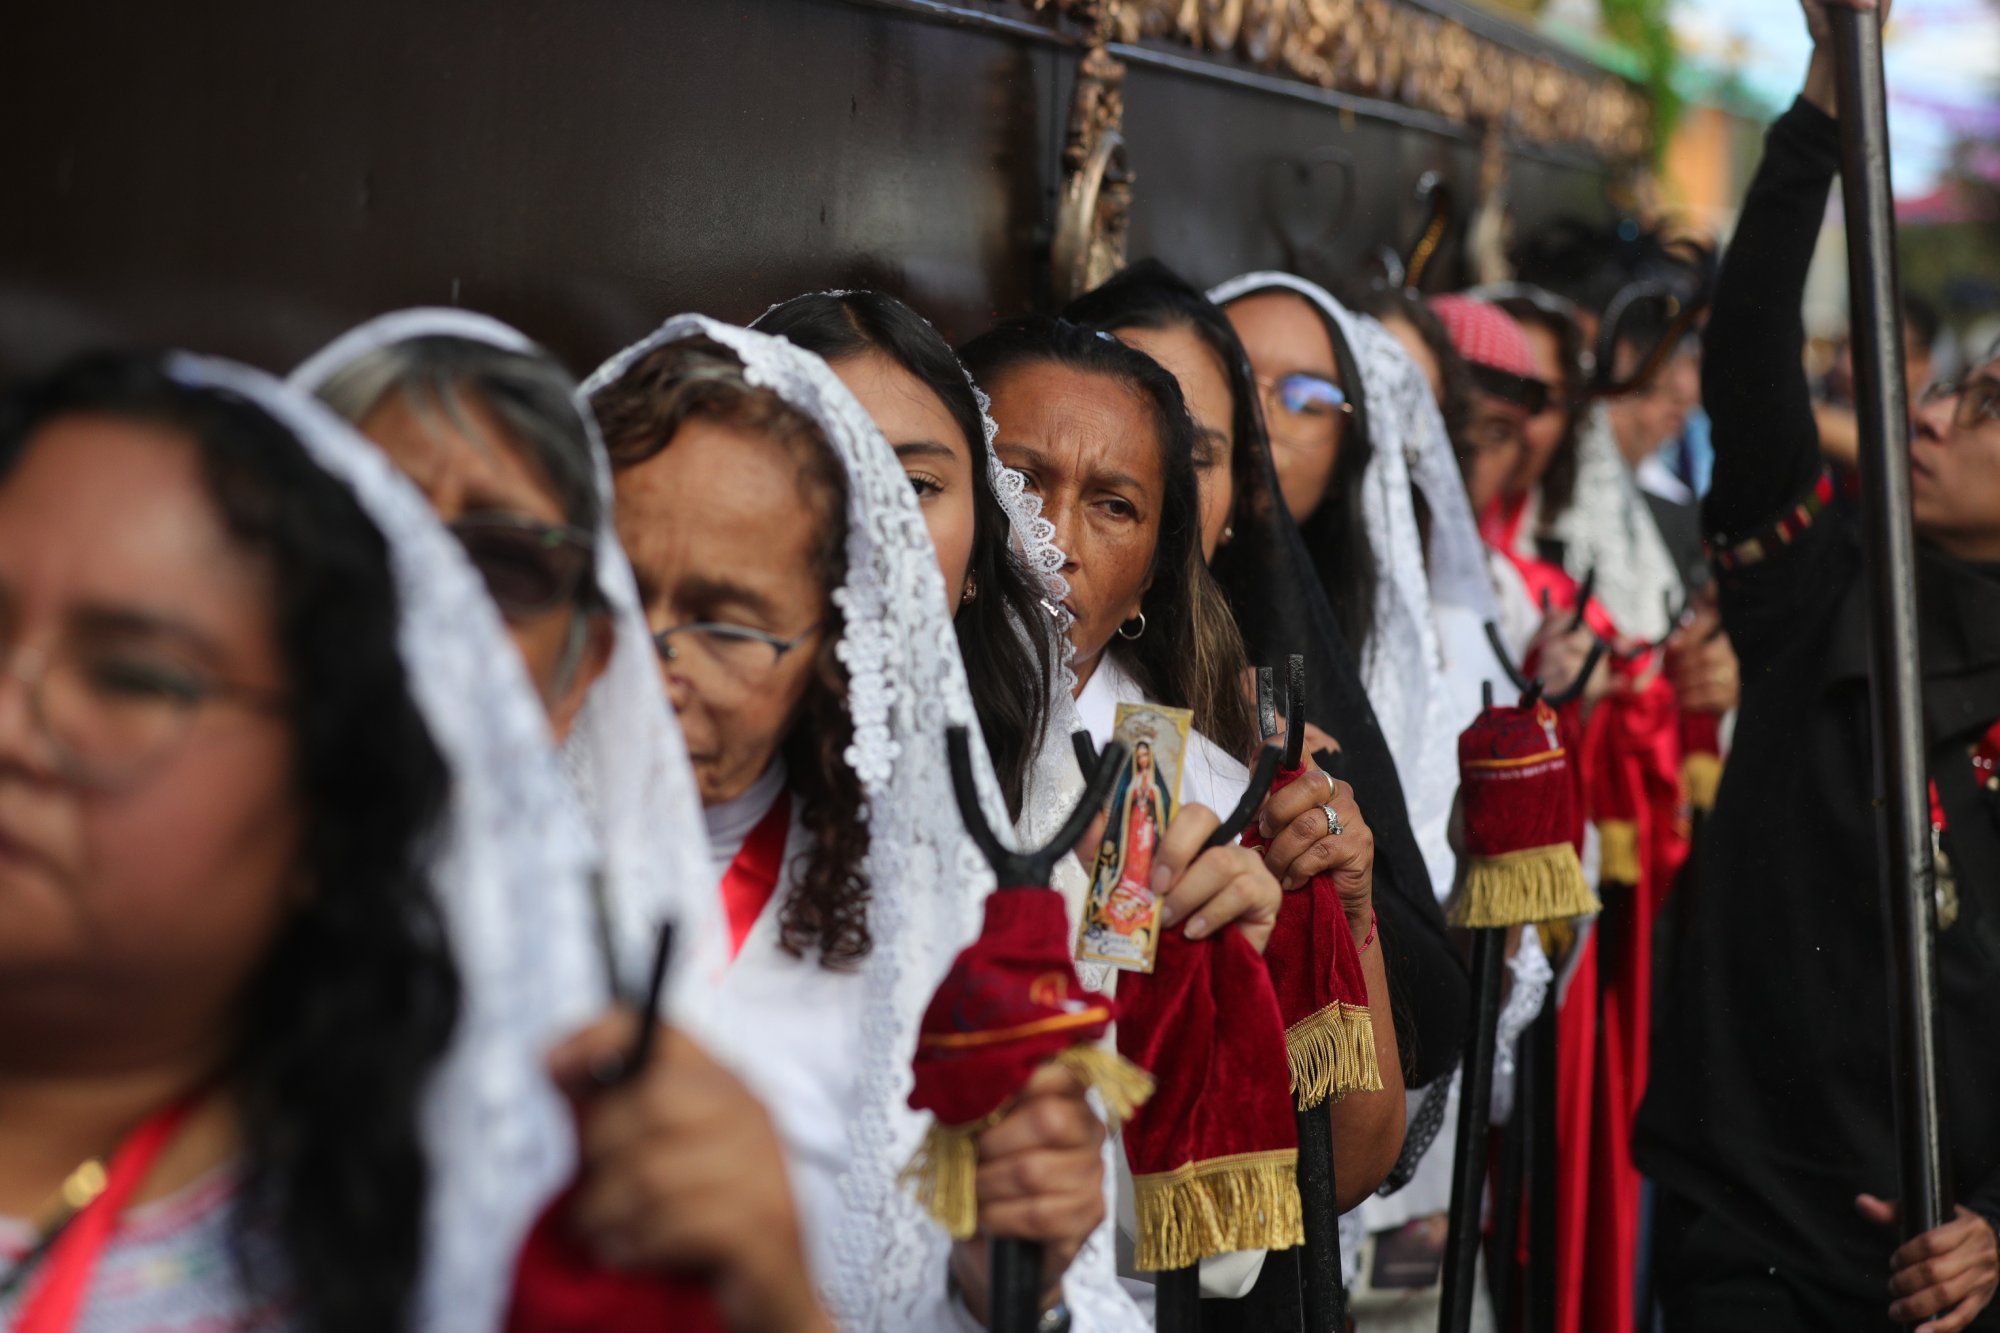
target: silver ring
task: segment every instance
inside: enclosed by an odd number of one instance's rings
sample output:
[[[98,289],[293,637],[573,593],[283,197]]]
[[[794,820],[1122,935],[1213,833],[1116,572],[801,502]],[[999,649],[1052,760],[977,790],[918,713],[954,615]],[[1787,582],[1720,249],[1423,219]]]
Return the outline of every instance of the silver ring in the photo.
[[[1344,832],[1344,826],[1332,804],[1322,804],[1320,807],[1327,819],[1327,831],[1329,836],[1341,836]]]

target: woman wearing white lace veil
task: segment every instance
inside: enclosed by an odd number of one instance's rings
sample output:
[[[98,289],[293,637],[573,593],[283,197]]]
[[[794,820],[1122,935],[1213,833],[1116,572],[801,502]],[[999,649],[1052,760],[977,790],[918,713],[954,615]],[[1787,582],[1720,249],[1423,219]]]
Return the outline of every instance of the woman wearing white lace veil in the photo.
[[[460,420],[503,427],[501,447],[478,450],[498,468],[519,440],[538,477],[557,480],[548,499],[565,503],[564,520],[591,540],[582,550],[580,602],[554,631],[565,646],[548,681],[537,680],[602,856],[606,907],[614,914],[621,980],[627,991],[641,984],[657,922],[671,917],[677,924],[667,1012],[685,1022],[706,996],[723,960],[721,923],[685,741],[659,690],[654,655],[631,570],[610,523],[611,471],[588,406],[576,399],[574,381],[524,334],[491,317],[457,309],[419,308],[385,314],[348,331],[302,363],[288,378],[289,386],[322,398],[359,427],[392,396],[418,400],[396,425],[415,417],[425,435],[427,477],[441,472],[453,440],[473,429]],[[493,552],[502,581],[526,574],[515,551],[502,547]],[[608,617],[609,641],[588,642],[598,616]],[[501,392],[489,401],[479,392],[481,375],[497,379]]]
[[[301,1309],[316,1327],[492,1330],[505,1310],[519,1239],[573,1164],[567,1111],[541,1065],[547,1045],[601,1006],[606,989],[587,900],[592,842],[569,794],[542,711],[474,570],[419,496],[381,455],[321,407],[245,366],[182,355],[87,363],[25,390],[10,420],[18,486],[67,455],[97,462],[66,493],[103,498],[122,483],[134,515],[118,597],[162,596],[182,548],[157,545],[158,523],[205,522],[233,547],[212,556],[203,589],[262,589],[254,573],[267,554],[275,575],[262,634],[283,639],[293,695],[206,684],[184,698],[238,700],[232,736],[294,720],[306,822],[296,865],[277,864],[265,977],[251,989],[230,978],[256,956],[238,957],[125,1017],[126,1041],[216,985],[249,1015],[221,1013],[225,1072],[153,1093],[180,1098],[178,1120],[153,1118],[157,1169],[138,1168],[129,1188],[186,1183],[165,1233],[66,1232],[13,1273],[22,1327],[67,1328],[76,1311],[37,1309],[34,1259],[84,1279],[87,1329],[123,1330],[160,1316],[157,1272],[215,1274],[172,1290],[179,1309],[281,1328]],[[209,806],[231,799],[214,775],[167,771],[212,757],[219,738],[195,718],[120,785],[126,810],[178,788]],[[209,838],[195,812],[178,812],[168,844],[126,839],[147,863],[123,875],[164,876]],[[41,713],[80,783],[117,758],[61,711]],[[172,931],[124,913],[155,959],[176,949]],[[50,513],[51,532],[9,529],[46,545],[73,527],[93,544],[102,530]],[[340,782],[358,782],[383,806],[339,805]],[[433,790],[412,787],[406,769],[421,758],[439,773]],[[227,901],[222,875],[201,875],[201,903]],[[401,938],[404,950],[364,962],[353,951]],[[219,559],[253,571],[247,584],[216,575]],[[361,670],[375,670],[374,694],[353,691]],[[338,977],[366,978],[342,1001]],[[284,997],[310,987],[306,1009]],[[228,1115],[240,1096],[256,1114]],[[67,425],[63,449],[42,446]],[[16,949],[34,936],[9,928]]]
[[[1283,273],[1253,271],[1211,289],[1209,298],[1228,309],[1267,393],[1267,418],[1283,483],[1300,421],[1317,406],[1323,414],[1337,409],[1297,395],[1297,411],[1286,400],[1308,356],[1293,331],[1324,332],[1324,355],[1347,383],[1334,385],[1350,428],[1333,438],[1313,508],[1302,515],[1296,485],[1283,488],[1310,546],[1320,545],[1315,524],[1360,522],[1374,573],[1368,633],[1357,637],[1368,694],[1403,780],[1412,825],[1438,895],[1448,893],[1455,867],[1446,832],[1456,781],[1455,737],[1463,720],[1453,716],[1438,625],[1439,612],[1478,623],[1496,616],[1483,551],[1441,416],[1421,373],[1395,338],[1374,319],[1354,314],[1314,283]],[[1328,559],[1314,552],[1338,611],[1346,572],[1329,577]],[[1421,535],[1412,498],[1413,483],[1429,510],[1429,546]],[[1310,326],[1283,322],[1302,305],[1314,318]],[[1361,439],[1367,441],[1365,458],[1352,460]]]
[[[893,297],[874,291],[831,291],[798,296],[765,312],[751,327],[782,337],[827,361],[889,440],[915,489],[940,560],[962,655],[995,767],[1024,843],[1038,843],[1057,831],[1082,786],[1068,737],[1076,728],[1063,603],[1069,594],[1053,532],[1020,474],[1004,467],[992,447],[994,431],[986,396],[971,380],[940,333],[913,309]],[[1081,869],[1067,859],[1063,868],[1076,894],[1083,890]]]
[[[609,361],[587,383],[618,470],[618,515],[665,658],[664,672],[693,753],[739,952],[718,987],[711,1028],[783,1125],[822,1295],[844,1329],[964,1328],[983,1300],[983,1265],[960,1264],[947,1237],[896,1183],[926,1127],[907,1105],[916,1028],[938,982],[977,929],[993,875],[962,829],[950,792],[944,729],[976,722],[936,551],[903,468],[855,399],[820,359],[766,335],[683,315]],[[1108,1328],[1096,1311],[1122,1304],[1106,1265],[1071,1264],[1060,1293],[1080,1325]],[[1096,1176],[1083,1181],[1094,1205],[1078,1236],[1090,1234],[1102,1205]],[[982,791],[992,819],[1005,812],[997,782]],[[1076,1152],[1093,1167],[1101,1160],[1095,1139]],[[975,726],[976,770],[990,779]],[[764,525],[740,540],[753,513]],[[731,643],[765,644],[747,656]]]

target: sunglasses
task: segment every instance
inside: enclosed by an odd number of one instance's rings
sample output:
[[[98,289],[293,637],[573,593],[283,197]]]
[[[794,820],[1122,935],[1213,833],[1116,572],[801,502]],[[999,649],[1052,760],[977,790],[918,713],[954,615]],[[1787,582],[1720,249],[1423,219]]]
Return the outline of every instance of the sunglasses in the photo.
[[[1522,408],[1531,416],[1539,415],[1549,404],[1551,396],[1549,386],[1541,380],[1517,375],[1475,362],[1466,362],[1469,376],[1478,389]]]
[[[1353,408],[1341,386],[1323,376],[1307,372],[1294,372],[1273,380],[1259,376],[1256,381],[1269,399],[1273,399],[1288,413],[1301,416],[1324,417],[1339,414],[1351,414]]]
[[[534,619],[577,599],[593,567],[591,535],[570,526],[553,526],[513,515],[481,513],[465,517],[449,525],[504,617],[511,621]]]

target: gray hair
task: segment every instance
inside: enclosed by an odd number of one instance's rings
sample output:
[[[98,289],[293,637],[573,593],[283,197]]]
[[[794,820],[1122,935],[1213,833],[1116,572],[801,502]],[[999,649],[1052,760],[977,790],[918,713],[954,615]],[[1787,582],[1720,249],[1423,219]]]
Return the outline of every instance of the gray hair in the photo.
[[[401,393],[416,411],[438,410],[471,439],[481,437],[463,410],[463,395],[470,395],[493,413],[506,428],[500,444],[515,451],[549,482],[569,524],[596,537],[605,518],[593,468],[591,437],[575,395],[577,384],[561,366],[544,354],[508,350],[473,339],[449,335],[425,335],[368,350],[327,379],[316,395],[340,416],[357,425],[392,395]]]

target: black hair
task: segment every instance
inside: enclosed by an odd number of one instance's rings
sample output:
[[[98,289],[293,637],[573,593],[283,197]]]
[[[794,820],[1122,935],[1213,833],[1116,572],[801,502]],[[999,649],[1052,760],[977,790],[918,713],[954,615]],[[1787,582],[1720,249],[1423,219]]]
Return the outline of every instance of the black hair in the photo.
[[[689,420],[718,421],[761,436],[784,448],[797,470],[799,499],[816,527],[812,564],[825,597],[814,673],[783,748],[791,788],[798,798],[798,822],[812,835],[780,910],[780,946],[797,957],[816,950],[823,966],[837,969],[859,963],[873,948],[867,912],[871,891],[866,864],[871,836],[861,784],[846,756],[853,742],[853,722],[847,706],[847,675],[838,655],[846,624],[833,593],[846,582],[847,476],[819,424],[772,389],[751,383],[736,352],[704,336],[691,335],[648,351],[591,398],[616,474],[661,454]]]
[[[271,568],[280,645],[290,678],[297,788],[305,813],[301,869],[310,889],[285,923],[231,1021],[242,1025],[225,1083],[241,1106],[247,1171],[234,1222],[240,1234],[273,1233],[282,1246],[284,1272],[241,1272],[250,1291],[286,1294],[305,1329],[333,1333],[404,1329],[418,1276],[428,1183],[419,1129],[420,1099],[457,1021],[460,986],[426,870],[434,826],[448,794],[448,772],[412,699],[397,645],[398,603],[383,538],[345,487],[311,462],[296,439],[261,409],[228,392],[180,385],[154,357],[102,354],[75,360],[0,397],[0,479],[13,471],[38,427],[65,414],[103,414],[176,430],[197,450],[207,489],[233,539]]]
[[[974,507],[974,542],[968,570],[976,590],[973,600],[954,609],[953,622],[979,722],[1010,811],[1018,818],[1024,800],[1027,775],[1043,732],[1056,666],[1050,635],[1041,631],[1050,618],[1040,580],[1011,542],[1011,524],[992,486],[982,412],[971,383],[948,343],[926,319],[892,296],[873,290],[805,294],[776,305],[751,326],[783,338],[831,363],[872,353],[885,355],[925,385],[938,397],[966,437],[970,452]]]
[[[1113,382],[1139,398],[1152,417],[1159,448],[1164,487],[1151,586],[1141,601],[1148,628],[1137,640],[1116,640],[1110,648],[1150,700],[1194,711],[1194,727],[1234,756],[1247,757],[1258,743],[1254,715],[1240,683],[1247,661],[1241,638],[1224,597],[1202,557],[1198,483],[1194,468],[1195,427],[1176,379],[1151,358],[1122,343],[1064,319],[1030,315],[1002,323],[960,349],[963,362],[982,383],[992,387],[1019,367],[1046,363]]]
[[[1920,294],[1905,290],[1901,296],[1901,316],[1906,333],[1927,351],[1935,347],[1943,325],[1937,308]]]
[[[1580,323],[1562,299],[1549,292],[1522,287],[1509,294],[1495,294],[1494,303],[1525,326],[1540,327],[1556,340],[1563,382],[1549,387],[1566,413],[1563,434],[1540,480],[1539,522],[1545,534],[1573,502],[1578,468],[1578,450],[1583,417],[1588,409],[1589,360]]]
[[[1373,636],[1376,595],[1381,576],[1368,535],[1363,510],[1363,480],[1375,448],[1359,364],[1337,322],[1308,297],[1288,286],[1270,286],[1238,293],[1231,301],[1272,294],[1288,296],[1303,303],[1320,320],[1327,333],[1351,410],[1335,463],[1334,475],[1323,503],[1298,525],[1346,642],[1362,652]]]
[[[1192,328],[1220,356],[1227,369],[1236,411],[1234,539],[1217,549],[1212,566],[1255,662],[1279,669],[1289,654],[1304,654],[1308,670],[1304,720],[1324,727],[1339,740],[1340,751],[1313,756],[1326,771],[1352,783],[1366,807],[1375,843],[1376,902],[1381,913],[1396,1024],[1407,1077],[1414,1088],[1448,1071],[1460,1048],[1468,982],[1443,937],[1443,919],[1408,818],[1400,777],[1361,680],[1357,653],[1345,639],[1313,560],[1280,495],[1262,419],[1260,397],[1244,348],[1223,311],[1170,269],[1150,259],[1133,265],[1073,303],[1066,313],[1105,330],[1178,327]]]

